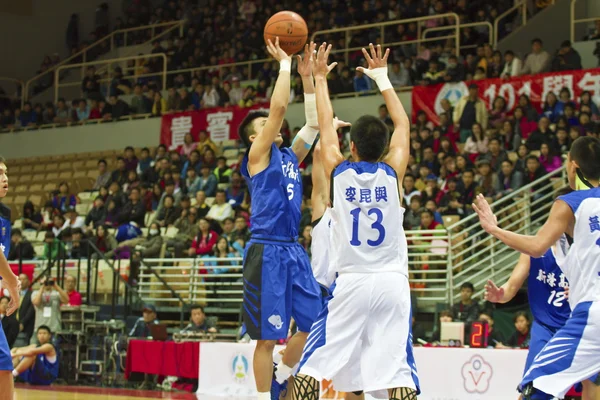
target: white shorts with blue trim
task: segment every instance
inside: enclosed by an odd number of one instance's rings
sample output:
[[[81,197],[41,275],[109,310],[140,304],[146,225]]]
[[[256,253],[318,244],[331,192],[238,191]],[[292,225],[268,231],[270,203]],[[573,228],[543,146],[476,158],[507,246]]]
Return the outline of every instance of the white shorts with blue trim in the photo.
[[[534,388],[561,399],[573,385],[594,377],[600,370],[600,302],[582,302],[577,305],[564,326],[560,328],[534,359],[532,364],[526,372],[520,387],[522,388],[533,381]]]
[[[413,357],[411,331],[411,303],[408,279],[400,273],[392,272],[381,273],[350,273],[339,275],[334,285],[331,297],[312,327],[305,346],[299,368],[299,373],[313,377],[320,381],[324,379],[331,381],[335,390],[346,392],[364,391],[368,392],[399,387],[407,387],[418,391],[419,387],[415,362]]]

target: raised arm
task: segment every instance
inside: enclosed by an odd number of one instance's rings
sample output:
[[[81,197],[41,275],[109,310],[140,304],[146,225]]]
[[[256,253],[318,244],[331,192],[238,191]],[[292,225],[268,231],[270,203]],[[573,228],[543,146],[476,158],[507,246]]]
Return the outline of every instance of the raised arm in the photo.
[[[323,164],[321,159],[322,157],[321,141],[319,140],[316,144],[313,153],[313,160],[311,176],[312,180],[311,205],[312,213],[312,223],[322,217],[328,205],[329,191],[326,174],[325,173]]]
[[[292,149],[296,155],[299,162],[302,162],[309,152],[315,140],[318,133],[318,124],[316,102],[315,87],[312,74],[313,54],[316,47],[315,43],[311,41],[310,45],[305,46],[304,57],[297,55],[298,67],[298,72],[301,77],[304,90],[304,96],[305,124],[296,136],[292,144]]]
[[[279,46],[279,40],[277,37],[274,45],[270,40],[268,40],[267,49],[270,55],[280,63],[280,70],[271,99],[269,115],[262,130],[254,139],[248,155],[248,165],[251,175],[255,175],[263,171],[268,166],[270,158],[271,148],[276,138],[280,133],[282,123],[286,112],[290,94],[290,85],[291,57],[286,54]]]
[[[524,254],[537,258],[542,256],[552,245],[558,241],[563,233],[567,233],[572,236],[573,221],[574,217],[572,210],[564,201],[560,200],[555,201],[546,222],[535,235],[522,235],[505,230],[498,227],[497,220],[485,198],[481,193],[475,198],[473,209],[477,212],[483,229],[510,247]]]
[[[519,290],[523,285],[529,274],[530,266],[530,256],[523,254],[521,254],[517,263],[510,277],[506,283],[500,287],[498,287],[489,279],[485,286],[485,300],[495,303],[506,303],[513,299]]]
[[[328,57],[331,50],[331,46],[324,43],[320,47],[314,60],[313,69],[313,73],[315,78],[316,92],[316,100],[319,129],[321,133],[321,159],[326,176],[329,177],[335,167],[341,163],[344,159],[339,147],[339,142],[336,130],[334,126],[333,110],[328,90],[327,75],[337,64],[335,62],[330,65],[327,64]]]
[[[399,182],[402,182],[407,167],[410,150],[410,125],[408,117],[389,79],[388,74],[387,61],[389,54],[389,48],[384,53],[380,45],[376,46],[369,44],[370,54],[364,47],[362,51],[368,64],[368,71],[361,67],[356,68],[375,81],[384,98],[388,110],[394,126],[394,130],[390,142],[389,151],[384,160],[388,164],[396,171]]]

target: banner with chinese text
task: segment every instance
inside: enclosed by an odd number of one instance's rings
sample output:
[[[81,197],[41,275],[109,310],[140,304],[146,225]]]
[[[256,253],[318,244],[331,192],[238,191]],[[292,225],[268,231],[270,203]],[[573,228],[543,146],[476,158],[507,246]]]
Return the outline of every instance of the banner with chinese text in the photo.
[[[547,94],[552,91],[558,96],[560,90],[564,87],[568,88],[572,95],[572,100],[577,103],[582,91],[589,91],[592,97],[596,103],[600,102],[600,68],[586,70],[570,71],[521,76],[509,79],[491,79],[442,84],[427,86],[414,86],[412,93],[412,121],[416,121],[417,112],[421,110],[425,111],[427,118],[435,124],[439,123],[439,114],[443,112],[441,104],[443,99],[448,99],[453,106],[462,97],[468,94],[468,86],[472,83],[479,85],[479,96],[484,100],[489,110],[496,96],[502,97],[506,100],[509,111],[513,111],[518,104],[519,95],[526,94],[535,108],[540,111]]]
[[[162,115],[161,128],[160,143],[165,145],[169,148],[176,148],[184,143],[184,138],[187,133],[191,133],[195,141],[198,139],[198,133],[203,130],[208,132],[209,136],[213,141],[218,142],[231,139],[233,140],[238,139],[237,128],[249,112],[259,110],[269,111],[269,103],[246,108],[235,107],[219,108],[204,110],[180,112]]]

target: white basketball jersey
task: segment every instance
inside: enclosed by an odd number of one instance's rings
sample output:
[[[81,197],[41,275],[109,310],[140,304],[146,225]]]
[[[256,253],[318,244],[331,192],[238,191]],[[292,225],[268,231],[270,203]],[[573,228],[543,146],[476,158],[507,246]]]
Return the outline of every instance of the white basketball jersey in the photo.
[[[330,267],[330,258],[329,254],[330,244],[330,235],[331,209],[328,207],[321,218],[313,225],[311,247],[311,264],[314,276],[318,283],[326,288],[330,288],[334,281],[336,273],[334,269]]]
[[[401,205],[397,177],[395,171],[386,163],[352,162],[344,161],[334,171],[332,175],[331,248],[330,256],[332,267],[340,273],[349,272],[399,272],[408,277],[407,241],[403,228],[403,218],[404,210]]]
[[[558,198],[564,201],[571,207],[575,216],[573,243],[564,258],[557,258],[557,262],[568,279],[570,288],[569,297],[569,302],[572,308],[581,302],[594,301],[600,301],[600,188],[576,191]]]

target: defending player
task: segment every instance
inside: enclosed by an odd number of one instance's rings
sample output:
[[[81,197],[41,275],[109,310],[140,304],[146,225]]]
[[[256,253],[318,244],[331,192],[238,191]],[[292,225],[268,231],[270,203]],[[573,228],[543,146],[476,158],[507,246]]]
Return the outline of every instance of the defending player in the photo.
[[[489,233],[517,251],[535,257],[540,257],[565,233],[575,239],[564,260],[556,260],[570,283],[569,300],[572,310],[570,317],[535,358],[519,386],[525,399],[532,399],[537,390],[562,399],[573,384],[588,380],[600,371],[600,291],[600,191],[598,187],[600,178],[600,140],[587,136],[573,142],[566,164],[569,185],[575,190],[577,176],[592,186],[590,190],[576,191],[560,197],[554,202],[547,221],[534,236],[517,234],[498,227],[496,218],[484,197],[478,196],[473,207],[479,216],[482,227]]]
[[[280,70],[273,93],[268,114],[258,112],[249,114],[239,127],[239,136],[249,149],[243,161],[241,170],[248,184],[252,198],[251,235],[245,254],[243,275],[244,289],[243,320],[250,338],[258,340],[253,362],[259,400],[270,400],[273,371],[273,352],[276,340],[286,338],[291,317],[296,321],[299,332],[290,339],[282,362],[277,371],[277,379],[283,382],[289,377],[292,367],[298,362],[310,328],[321,308],[321,299],[319,287],[313,276],[307,254],[297,240],[302,200],[302,182],[298,164],[306,157],[318,133],[316,113],[310,56],[314,50],[314,44],[305,48],[304,58],[299,59],[299,72],[303,78],[307,123],[298,134],[291,148],[280,149],[282,142],[280,131],[289,100],[291,59],[280,47],[278,38],[275,43],[268,42],[267,50],[280,64]]]
[[[18,278],[12,271],[7,261],[6,257],[10,249],[11,235],[10,230],[11,226],[10,209],[5,205],[0,203],[0,247],[2,251],[0,255],[0,285],[8,290],[10,297],[10,302],[7,308],[7,316],[13,313],[19,308],[19,294],[20,286]],[[3,330],[0,328],[0,400],[12,400],[14,393],[12,369],[13,370],[12,359],[8,345]],[[8,184],[7,169],[4,158],[0,157],[0,198],[4,198],[8,190]]]
[[[388,388],[391,399],[416,399],[418,386],[410,336],[410,291],[408,281],[407,242],[402,226],[403,212],[399,187],[406,169],[409,155],[409,123],[408,118],[387,76],[387,60],[389,49],[383,56],[381,46],[370,45],[370,54],[363,48],[363,53],[369,64],[369,70],[360,69],[368,76],[374,79],[382,93],[394,123],[394,130],[384,162],[379,162],[387,147],[389,135],[388,128],[377,117],[361,116],[351,128],[351,152],[355,162],[345,161],[340,151],[337,135],[333,126],[333,112],[327,86],[326,75],[336,64],[326,65],[331,46],[323,44],[319,49],[313,69],[316,84],[319,125],[325,174],[331,178],[331,196],[330,258],[331,266],[338,274],[330,300],[313,325],[304,350],[299,372],[294,381],[294,398],[316,400],[319,396],[319,382],[323,379],[331,380],[336,390],[346,392],[374,391]]]

